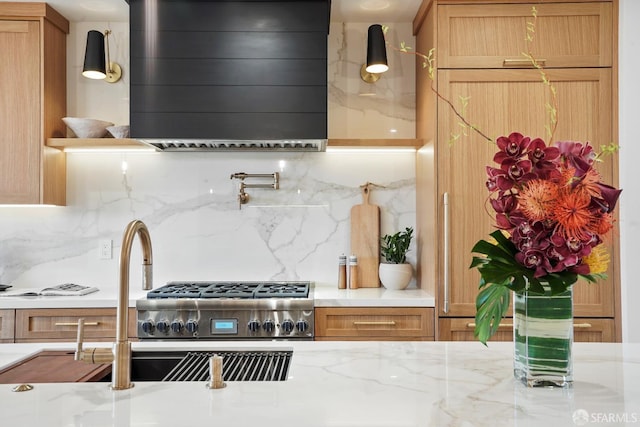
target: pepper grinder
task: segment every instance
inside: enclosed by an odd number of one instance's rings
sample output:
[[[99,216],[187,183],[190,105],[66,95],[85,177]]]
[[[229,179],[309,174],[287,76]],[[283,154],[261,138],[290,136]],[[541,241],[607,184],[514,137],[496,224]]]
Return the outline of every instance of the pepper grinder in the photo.
[[[338,288],[341,289],[345,289],[347,285],[347,269],[346,265],[347,263],[347,259],[346,255],[343,254],[339,256],[339,260],[338,283]]]
[[[351,255],[349,258],[349,288],[352,289],[357,289],[359,285],[358,282],[358,274],[357,259],[356,255]]]

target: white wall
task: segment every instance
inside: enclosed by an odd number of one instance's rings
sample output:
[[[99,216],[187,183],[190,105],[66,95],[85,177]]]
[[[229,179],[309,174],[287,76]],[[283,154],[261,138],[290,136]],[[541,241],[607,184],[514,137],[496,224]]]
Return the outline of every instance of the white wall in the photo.
[[[70,32],[67,38],[67,115],[74,117],[86,117],[109,121],[117,125],[129,124],[129,87],[130,83],[129,72],[129,22],[115,22],[111,23],[101,22],[70,22]],[[113,32],[109,37],[111,60],[121,65],[123,72],[122,78],[118,82],[108,83],[103,80],[94,80],[85,78],[81,76],[84,58],[87,31],[94,30],[104,32],[107,28]]]
[[[640,342],[640,311],[636,305],[640,303],[640,288],[635,270],[640,254],[640,219],[637,214],[640,210],[640,187],[635,173],[638,169],[638,159],[640,159],[640,148],[637,124],[640,111],[638,104],[640,97],[640,83],[638,79],[638,70],[640,70],[640,27],[638,23],[640,16],[640,2],[636,0],[620,0],[619,31],[619,98],[620,118],[619,122],[620,168],[620,184],[623,189],[620,204],[621,261],[623,342]]]
[[[375,83],[366,83],[360,77],[360,67],[366,62],[367,36],[368,24],[332,22],[330,27],[328,63],[328,117],[329,121],[328,134],[330,138],[415,138],[415,56],[402,53],[392,47],[399,47],[403,41],[409,46],[415,47],[411,23],[394,23],[390,25],[386,37],[388,42],[387,57],[390,69]]]

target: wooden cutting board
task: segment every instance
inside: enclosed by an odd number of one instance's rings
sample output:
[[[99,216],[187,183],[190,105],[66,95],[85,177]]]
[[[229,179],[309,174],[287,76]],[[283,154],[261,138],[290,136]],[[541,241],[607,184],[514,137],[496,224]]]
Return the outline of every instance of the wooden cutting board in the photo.
[[[358,269],[358,287],[369,288],[380,286],[378,271],[380,255],[380,207],[369,203],[369,196],[372,183],[367,183],[361,187],[362,191],[363,203],[352,207],[351,212],[351,254],[357,255]]]

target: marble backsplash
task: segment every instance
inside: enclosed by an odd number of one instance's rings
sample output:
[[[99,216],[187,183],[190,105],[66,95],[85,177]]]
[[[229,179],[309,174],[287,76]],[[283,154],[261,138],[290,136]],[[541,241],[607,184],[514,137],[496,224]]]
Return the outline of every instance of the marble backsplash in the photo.
[[[366,83],[360,77],[360,68],[366,61],[368,24],[332,22],[330,26],[328,57],[328,130],[329,138],[415,138],[415,56],[399,52],[398,48],[401,42],[405,42],[407,46],[415,47],[415,39],[412,34],[412,23],[391,23],[385,37],[388,43],[387,54],[389,68],[376,83]]]
[[[337,281],[337,255],[349,253],[350,208],[362,201],[359,185],[369,181],[382,186],[371,191],[370,202],[381,207],[381,233],[389,233],[415,225],[415,153],[380,151],[339,152],[318,153],[68,153],[67,207],[0,207],[0,282],[18,287],[37,287],[68,282],[115,288],[118,280],[120,245],[125,224],[134,219],[142,219],[149,228],[153,246],[155,287],[172,280],[310,280],[333,287]],[[251,201],[240,210],[237,200],[238,182],[230,179],[233,172],[270,173],[280,172],[280,189],[247,189]],[[136,240],[132,253],[131,284],[137,287],[141,273],[141,254]],[[113,259],[99,260],[98,246],[101,239],[113,239]],[[415,240],[408,258],[415,268]]]

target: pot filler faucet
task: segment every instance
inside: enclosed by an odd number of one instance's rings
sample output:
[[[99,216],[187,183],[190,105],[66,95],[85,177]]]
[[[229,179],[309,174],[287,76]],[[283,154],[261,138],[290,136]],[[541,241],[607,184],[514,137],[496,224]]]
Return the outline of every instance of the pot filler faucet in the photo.
[[[128,338],[127,328],[128,322],[129,276],[129,271],[131,251],[134,238],[137,233],[141,241],[143,256],[143,278],[142,289],[147,290],[152,289],[152,249],[150,235],[146,226],[141,220],[134,220],[128,224],[124,232],[120,256],[120,276],[117,306],[117,323],[116,340],[112,349],[106,348],[92,348],[82,349],[83,337],[84,319],[79,319],[78,325],[77,348],[75,354],[75,360],[96,364],[107,363],[113,363],[111,389],[116,390],[128,389],[134,386],[131,380],[130,370],[131,360],[131,343]]]
[[[240,181],[238,199],[239,205],[239,209],[241,209],[242,205],[247,203],[249,200],[249,194],[245,192],[245,189],[250,188],[271,188],[277,190],[279,189],[279,178],[280,176],[278,172],[274,172],[273,174],[249,174],[242,172],[231,174],[230,179],[239,179]],[[247,184],[244,180],[248,178],[269,178],[273,179],[273,182],[269,184]]]

